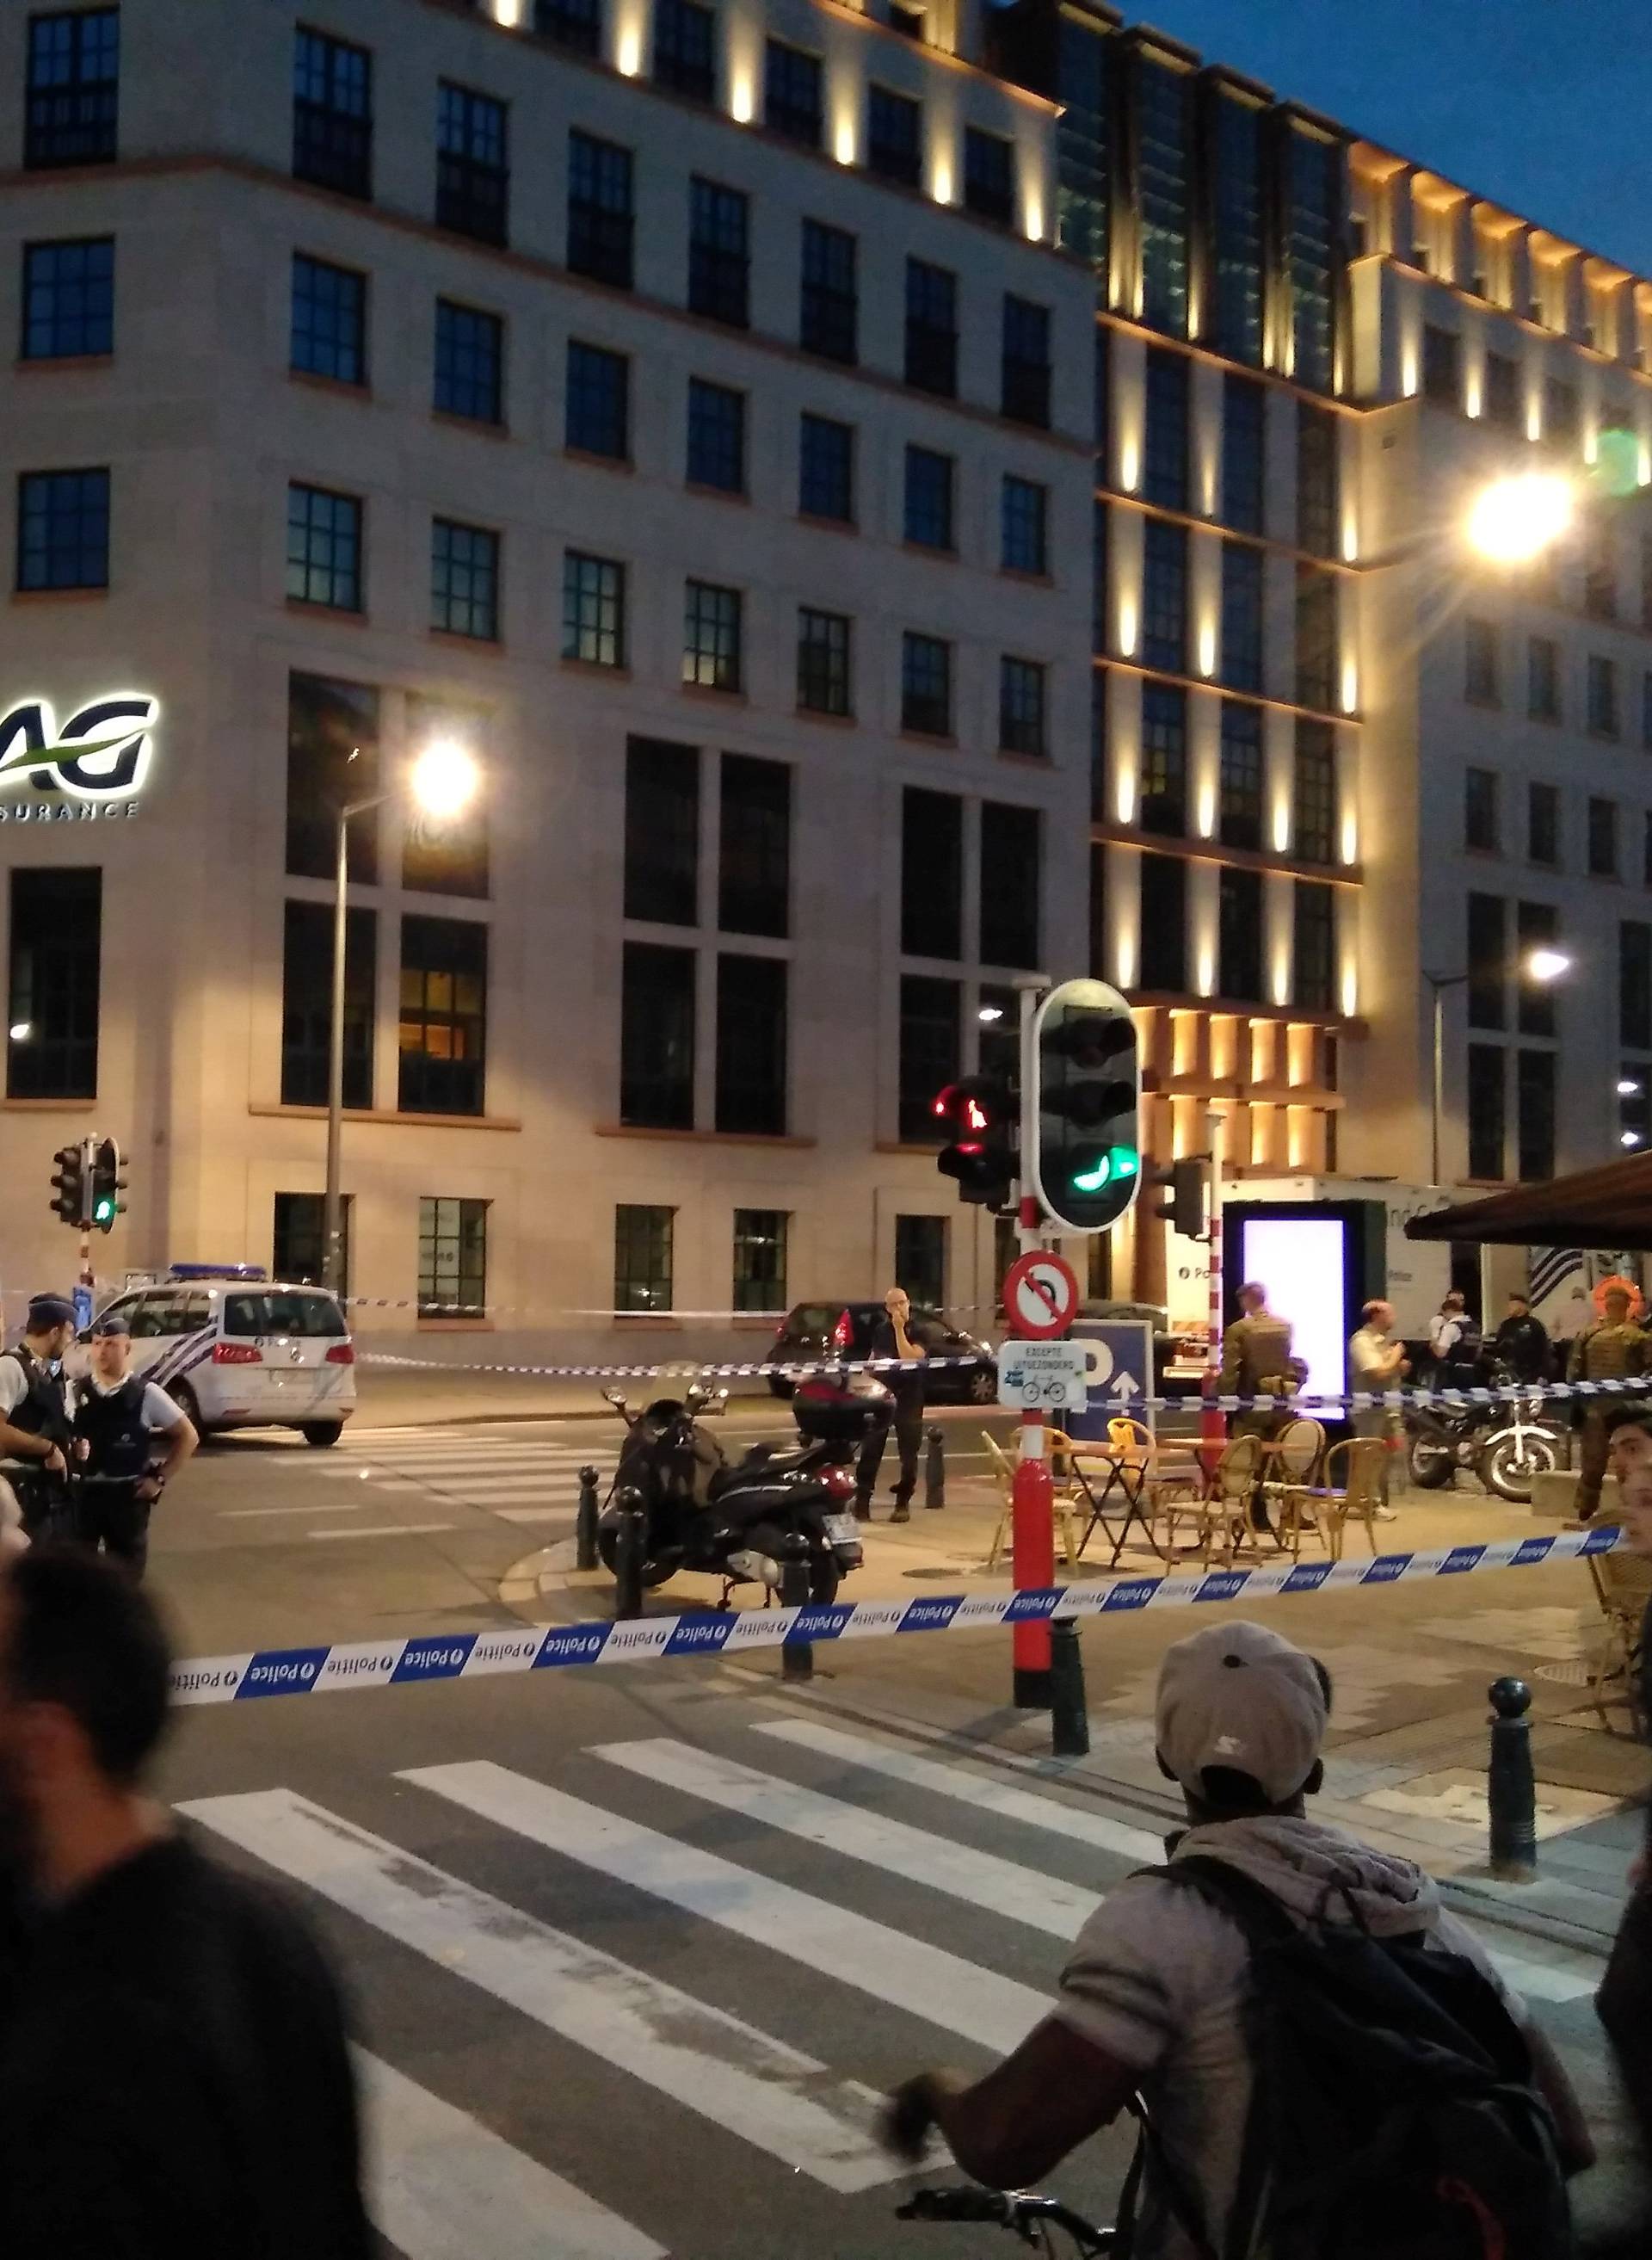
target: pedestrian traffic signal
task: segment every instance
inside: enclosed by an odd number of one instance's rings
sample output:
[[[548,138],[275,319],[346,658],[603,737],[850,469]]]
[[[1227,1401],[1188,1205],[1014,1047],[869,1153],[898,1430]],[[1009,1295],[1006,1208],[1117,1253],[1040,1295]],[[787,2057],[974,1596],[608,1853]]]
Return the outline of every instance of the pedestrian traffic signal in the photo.
[[[1171,1163],[1169,1168],[1153,1169],[1148,1173],[1153,1183],[1169,1189],[1169,1198],[1156,1205],[1156,1213],[1169,1221],[1176,1232],[1191,1240],[1204,1240],[1207,1235],[1205,1156],[1188,1156]]]
[[[1129,1005],[1118,991],[1098,980],[1079,979],[1059,984],[1039,1005],[1033,1029],[1036,1141],[1029,1176],[1044,1210],[1057,1226],[1070,1231],[1110,1230],[1138,1197],[1142,1170],[1139,1124],[1141,1078],[1138,1041]]]
[[[50,1205],[61,1220],[76,1228],[84,1228],[87,1219],[87,1141],[60,1148],[54,1157],[57,1167],[51,1181],[54,1193]]]
[[[89,1190],[89,1222],[104,1232],[111,1231],[117,1216],[125,1211],[125,1204],[120,1197],[130,1183],[124,1172],[125,1158],[117,1141],[109,1136],[97,1141],[93,1153]]]
[[[938,1169],[958,1184],[963,1201],[985,1205],[995,1212],[1007,1212],[1012,1206],[1017,1165],[1015,1146],[1016,1101],[1008,1078],[979,1076],[945,1086],[932,1103],[932,1113],[949,1131],[950,1140],[938,1157]]]

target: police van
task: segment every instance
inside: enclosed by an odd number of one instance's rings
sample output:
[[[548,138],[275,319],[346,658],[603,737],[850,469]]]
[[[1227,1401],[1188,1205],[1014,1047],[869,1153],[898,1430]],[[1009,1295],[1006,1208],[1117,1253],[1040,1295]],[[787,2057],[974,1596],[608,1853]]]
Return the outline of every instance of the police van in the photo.
[[[334,1294],[313,1285],[271,1282],[259,1267],[179,1264],[161,1282],[131,1289],[105,1305],[98,1316],[118,1314],[126,1319],[132,1340],[132,1370],[154,1377],[181,1406],[203,1437],[230,1428],[278,1427],[297,1429],[312,1447],[333,1446],[355,1406],[354,1348],[345,1312]]]

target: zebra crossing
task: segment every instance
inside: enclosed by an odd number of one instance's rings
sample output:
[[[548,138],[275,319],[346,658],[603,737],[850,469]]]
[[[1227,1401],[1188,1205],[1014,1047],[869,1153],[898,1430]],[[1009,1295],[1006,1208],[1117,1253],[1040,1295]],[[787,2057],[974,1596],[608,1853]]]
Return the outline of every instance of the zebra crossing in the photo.
[[[461,1427],[369,1430],[351,1428],[325,1455],[305,1451],[282,1455],[283,1468],[302,1482],[305,1498],[222,1509],[223,1520],[257,1527],[262,1523],[318,1542],[356,1537],[434,1534],[479,1513],[524,1527],[572,1534],[577,1507],[578,1470],[585,1464],[597,1464],[604,1491],[618,1452],[615,1435],[569,1437],[563,1423],[551,1433],[514,1427],[488,1429]],[[404,1522],[379,1519],[404,1514]]]

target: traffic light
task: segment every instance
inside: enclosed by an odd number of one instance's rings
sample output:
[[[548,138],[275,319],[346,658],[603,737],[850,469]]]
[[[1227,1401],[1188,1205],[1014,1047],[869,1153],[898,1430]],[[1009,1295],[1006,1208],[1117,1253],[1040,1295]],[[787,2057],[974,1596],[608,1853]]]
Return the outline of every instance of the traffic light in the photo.
[[[117,1217],[126,1206],[120,1196],[127,1188],[129,1178],[123,1173],[125,1158],[117,1141],[111,1136],[97,1140],[93,1155],[89,1191],[89,1223],[106,1233],[111,1230]]]
[[[1204,1156],[1189,1156],[1171,1163],[1169,1168],[1152,1169],[1148,1174],[1155,1184],[1168,1188],[1169,1198],[1156,1205],[1156,1213],[1169,1220],[1176,1232],[1188,1239],[1203,1240],[1207,1236],[1207,1213],[1205,1164]]]
[[[54,1191],[51,1207],[62,1221],[79,1229],[85,1226],[88,1190],[86,1141],[61,1148],[54,1157],[57,1168],[51,1180]]]
[[[938,1169],[958,1184],[962,1199],[1002,1212],[1012,1207],[1016,1167],[1014,1131],[1016,1112],[1013,1091],[1006,1077],[979,1076],[945,1086],[932,1103],[933,1115],[948,1127],[952,1140],[938,1155]]]
[[[1119,991],[1094,979],[1076,979],[1055,987],[1039,1006],[1033,1025],[1036,1144],[1029,1176],[1044,1210],[1059,1227],[1096,1233],[1112,1228],[1138,1196],[1142,1170],[1139,1124],[1141,1076],[1138,1041],[1129,1005]]]

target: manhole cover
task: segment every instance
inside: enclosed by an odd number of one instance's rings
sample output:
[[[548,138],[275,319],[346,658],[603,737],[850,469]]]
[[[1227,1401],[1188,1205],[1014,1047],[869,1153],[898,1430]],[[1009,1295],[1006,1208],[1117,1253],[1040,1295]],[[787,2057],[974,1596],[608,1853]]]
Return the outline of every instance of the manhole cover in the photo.
[[[1579,1661],[1571,1663],[1559,1662],[1538,1664],[1533,1676],[1544,1682],[1572,1687],[1585,1688],[1591,1684],[1590,1666]]]

